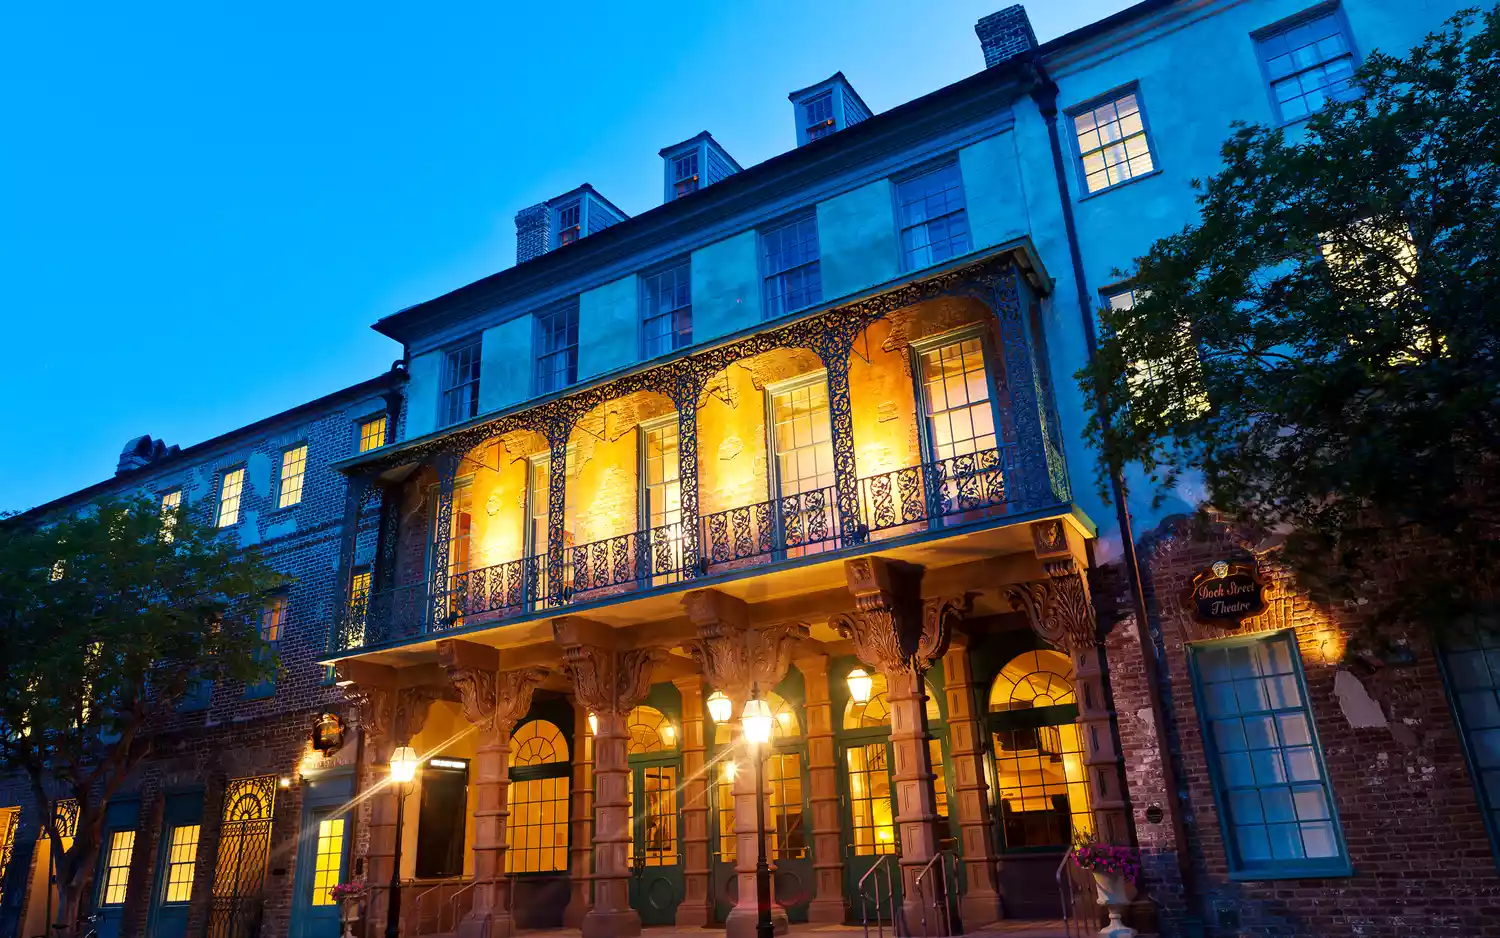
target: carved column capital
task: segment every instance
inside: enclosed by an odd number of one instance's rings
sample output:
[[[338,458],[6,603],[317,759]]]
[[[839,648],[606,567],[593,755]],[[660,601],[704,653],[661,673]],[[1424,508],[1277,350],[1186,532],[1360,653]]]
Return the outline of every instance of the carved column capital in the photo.
[[[1026,613],[1035,632],[1051,645],[1070,654],[1096,646],[1099,642],[1095,613],[1086,581],[1072,563],[1066,561],[1047,565],[1048,576],[1044,579],[1004,587],[1003,592],[1013,605]]]
[[[914,671],[923,673],[946,652],[955,621],[968,610],[967,597],[939,597],[922,600],[920,596],[921,569],[886,561],[878,556],[845,561],[849,589],[855,598],[856,612],[833,615],[829,624],[843,637],[853,641],[857,657],[864,663],[888,674]]]
[[[547,670],[540,668],[529,668],[500,672],[479,668],[449,666],[447,670],[448,678],[460,696],[464,716],[485,731],[496,726],[508,731],[530,710],[534,689],[546,678]]]
[[[736,699],[745,697],[753,686],[773,687],[785,677],[796,645],[810,635],[808,625],[799,621],[750,627],[744,602],[714,590],[699,590],[688,593],[682,602],[697,631],[697,638],[688,642],[684,646],[699,664],[708,683]]]
[[[585,707],[596,713],[626,713],[644,698],[649,690],[653,666],[667,658],[667,650],[659,648],[619,649],[612,647],[615,636],[608,626],[569,616],[554,619],[554,636],[563,653],[562,670],[573,684],[577,698]]]

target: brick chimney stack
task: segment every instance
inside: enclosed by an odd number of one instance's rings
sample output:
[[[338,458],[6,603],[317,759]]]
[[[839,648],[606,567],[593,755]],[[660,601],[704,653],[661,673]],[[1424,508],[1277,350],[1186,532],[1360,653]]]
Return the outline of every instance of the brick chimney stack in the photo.
[[[981,43],[987,68],[996,66],[1022,53],[1035,48],[1038,44],[1024,6],[1016,4],[982,18],[976,23],[975,31]]]
[[[527,207],[516,214],[515,219],[517,236],[516,253],[516,264],[523,263],[548,252],[552,246],[552,236],[551,227],[552,213],[546,202]]]

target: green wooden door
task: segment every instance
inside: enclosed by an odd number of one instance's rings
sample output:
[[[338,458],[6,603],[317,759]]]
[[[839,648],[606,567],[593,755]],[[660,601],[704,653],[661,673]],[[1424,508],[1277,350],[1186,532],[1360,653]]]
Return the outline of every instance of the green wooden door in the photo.
[[[675,923],[675,910],[683,895],[684,887],[680,834],[679,791],[680,762],[674,758],[671,762],[658,760],[632,765],[631,840],[629,856],[632,871],[630,898],[644,925],[670,925]]]

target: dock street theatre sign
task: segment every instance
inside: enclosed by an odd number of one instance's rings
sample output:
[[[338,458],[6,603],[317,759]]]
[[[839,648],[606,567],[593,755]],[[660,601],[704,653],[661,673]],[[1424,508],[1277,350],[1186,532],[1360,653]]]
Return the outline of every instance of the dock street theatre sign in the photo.
[[[1188,592],[1184,597],[1184,604],[1188,611],[1199,624],[1230,628],[1238,627],[1241,620],[1259,615],[1266,610],[1265,587],[1255,564],[1233,563],[1221,560],[1196,575]]]

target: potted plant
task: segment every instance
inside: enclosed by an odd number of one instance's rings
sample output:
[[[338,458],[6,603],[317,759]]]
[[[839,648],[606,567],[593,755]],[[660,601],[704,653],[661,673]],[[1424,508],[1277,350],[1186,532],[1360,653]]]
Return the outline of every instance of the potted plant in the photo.
[[[353,929],[360,916],[360,902],[366,891],[365,882],[358,880],[336,884],[329,889],[329,897],[340,904],[343,929],[341,938],[353,938]]]
[[[1097,903],[1107,908],[1109,921],[1098,933],[1105,938],[1134,938],[1138,932],[1122,923],[1122,914],[1134,896],[1141,869],[1139,853],[1134,847],[1099,843],[1083,838],[1072,848],[1072,857],[1076,866],[1092,874],[1098,892]]]

